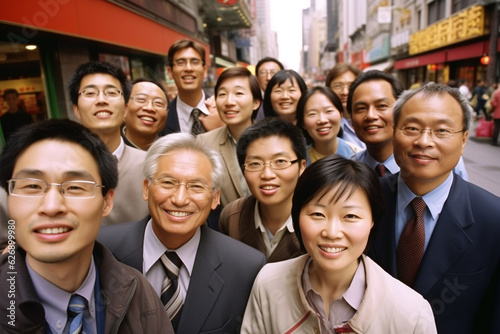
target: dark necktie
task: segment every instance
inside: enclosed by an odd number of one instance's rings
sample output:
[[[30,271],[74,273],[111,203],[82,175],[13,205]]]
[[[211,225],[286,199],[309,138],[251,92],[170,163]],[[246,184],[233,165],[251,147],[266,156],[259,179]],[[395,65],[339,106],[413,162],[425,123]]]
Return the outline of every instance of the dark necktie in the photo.
[[[379,177],[384,177],[386,173],[386,169],[384,165],[382,164],[378,164],[376,167],[376,171]]]
[[[69,319],[72,319],[70,323],[69,330],[69,334],[78,334],[82,332],[83,324],[83,313],[86,307],[86,302],[85,298],[77,294],[73,294],[70,299],[68,307],[68,311]]]
[[[161,301],[163,302],[166,311],[175,329],[177,326],[178,321],[180,317],[180,313],[183,303],[182,295],[178,281],[179,272],[182,264],[182,261],[175,252],[167,252],[162,255],[160,259],[165,269],[166,275],[162,284],[161,295]]]
[[[412,288],[417,273],[421,263],[424,251],[425,239],[424,213],[426,206],[426,204],[421,197],[416,197],[411,202],[414,212],[414,216],[408,221],[403,230],[400,237],[397,249],[397,278]]]
[[[191,117],[193,120],[193,124],[191,129],[191,133],[194,135],[197,135],[205,132],[205,130],[200,120],[199,121],[199,116],[200,116],[202,112],[200,109],[196,108],[194,108],[191,113]]]

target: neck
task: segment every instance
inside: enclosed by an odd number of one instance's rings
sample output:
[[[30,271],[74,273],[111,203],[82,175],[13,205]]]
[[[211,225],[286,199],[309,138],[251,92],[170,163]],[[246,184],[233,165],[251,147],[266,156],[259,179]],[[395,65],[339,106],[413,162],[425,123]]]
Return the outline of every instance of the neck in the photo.
[[[404,175],[412,175],[410,171],[403,172],[401,169],[401,175],[405,183],[408,187],[415,195],[419,196],[423,196],[428,193],[435,189],[445,181],[450,175],[451,171],[445,175],[438,178],[427,180],[417,179],[419,180],[412,180]]]
[[[38,261],[27,254],[27,259],[30,266],[33,270],[45,279],[66,292],[73,293],[82,285],[88,273],[91,264],[92,252],[85,251],[85,252],[64,261],[50,263]]]
[[[290,216],[292,207],[291,198],[290,200],[284,203],[268,206],[263,205],[259,202],[259,213],[263,224],[274,236],[279,229],[287,220]]]
[[[127,139],[136,146],[138,147],[142,150],[147,151],[148,149],[152,144],[158,137],[157,135],[153,134],[151,134],[137,133],[126,128],[125,127],[124,132],[124,133]]]
[[[312,287],[321,295],[325,303],[325,308],[328,307],[331,301],[339,298],[346,292],[350,285],[360,262],[355,261],[344,269],[340,271],[325,271],[318,266],[314,260],[311,263],[309,270],[309,274]]]
[[[314,142],[313,145],[314,149],[319,153],[325,157],[336,153],[338,146],[338,141],[336,136],[332,140],[328,141]]]
[[[202,98],[203,97],[203,93],[201,89],[200,90],[190,91],[181,91],[179,90],[178,96],[182,102],[183,102],[192,107],[196,107]]]
[[[239,140],[239,138],[245,129],[252,125],[252,122],[250,118],[248,121],[242,124],[232,125],[228,125],[228,130],[232,137],[237,141]]]
[[[391,140],[383,143],[373,145],[369,144],[366,145],[368,153],[373,157],[376,161],[381,163],[387,160],[393,153],[393,149],[392,138]]]
[[[117,149],[120,144],[121,140],[120,128],[116,129],[110,130],[93,130],[94,133],[98,135],[98,136],[105,144],[110,152],[112,153]]]

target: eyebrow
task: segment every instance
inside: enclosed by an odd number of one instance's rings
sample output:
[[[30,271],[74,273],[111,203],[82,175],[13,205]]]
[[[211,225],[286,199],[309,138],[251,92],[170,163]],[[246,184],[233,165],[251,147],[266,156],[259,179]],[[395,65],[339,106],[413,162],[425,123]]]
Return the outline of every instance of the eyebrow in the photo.
[[[89,172],[82,170],[80,171],[77,170],[73,171],[68,171],[63,173],[62,176],[63,180],[68,178],[73,179],[79,178],[79,179],[96,181],[95,180],[95,179]],[[40,170],[34,169],[22,169],[14,175],[13,176],[14,178],[21,177],[42,177],[46,175],[46,173]]]
[[[89,88],[94,88],[98,89],[103,86],[100,86],[94,84],[90,84],[80,88],[83,90]],[[102,87],[105,87],[102,89],[112,88],[121,89],[112,84],[107,84]]]
[[[281,151],[283,152],[279,152],[272,155],[272,158],[277,158],[275,157],[283,156],[292,155],[293,153],[285,151]],[[260,156],[254,155],[250,155],[245,158],[250,159],[258,159],[262,160],[264,159]]]
[[[455,122],[452,121],[448,118],[443,118],[432,121],[433,126],[434,125],[436,124],[438,125],[442,124],[451,125],[449,126],[454,125]],[[409,116],[402,121],[405,123],[412,122],[419,123],[426,122],[426,120],[424,119],[418,118],[413,116]]]

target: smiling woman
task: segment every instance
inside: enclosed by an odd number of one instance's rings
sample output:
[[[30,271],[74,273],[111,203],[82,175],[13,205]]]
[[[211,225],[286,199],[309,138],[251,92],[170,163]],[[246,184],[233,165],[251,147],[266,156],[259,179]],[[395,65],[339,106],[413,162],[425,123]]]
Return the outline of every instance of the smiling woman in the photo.
[[[329,156],[311,165],[300,177],[293,195],[292,217],[295,233],[307,254],[294,259],[265,265],[257,277],[245,312],[241,333],[266,333],[343,332],[382,333],[436,333],[431,307],[423,297],[388,274],[363,253],[370,239],[372,227],[380,221],[384,210],[381,190],[377,175],[367,165],[337,156]],[[274,302],[277,296],[281,297],[279,303]],[[383,305],[378,302],[384,300]]]

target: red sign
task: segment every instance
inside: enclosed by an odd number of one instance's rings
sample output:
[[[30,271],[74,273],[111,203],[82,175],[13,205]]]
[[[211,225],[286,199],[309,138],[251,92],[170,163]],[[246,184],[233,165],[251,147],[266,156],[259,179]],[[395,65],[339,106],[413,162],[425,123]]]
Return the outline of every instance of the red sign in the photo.
[[[239,0],[216,0],[220,3],[224,5],[232,5],[236,4]]]

